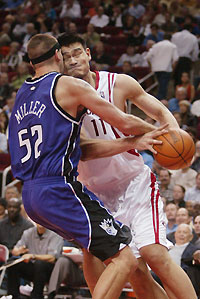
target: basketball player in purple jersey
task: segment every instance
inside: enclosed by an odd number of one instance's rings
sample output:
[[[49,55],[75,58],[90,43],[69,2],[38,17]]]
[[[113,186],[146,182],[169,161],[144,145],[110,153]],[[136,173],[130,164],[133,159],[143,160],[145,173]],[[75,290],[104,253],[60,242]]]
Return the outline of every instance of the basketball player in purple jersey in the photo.
[[[109,144],[104,145],[100,139],[114,140],[125,136],[118,129],[105,122],[89,110],[83,121],[83,125],[85,137],[82,139],[83,161],[100,157],[102,158],[91,161],[82,162],[79,168],[81,178],[88,188],[95,192],[108,208],[113,212],[115,217],[130,226],[133,232],[133,240],[131,247],[139,262],[139,268],[129,279],[139,299],[140,298],[168,298],[176,298],[181,299],[196,298],[195,292],[189,279],[183,270],[172,261],[167,250],[167,246],[165,225],[162,202],[159,195],[158,186],[155,177],[148,167],[144,163],[142,157],[134,150],[107,158],[103,159],[104,149],[106,149],[105,157],[109,157]],[[120,110],[125,111],[126,99],[130,100],[152,118],[160,122],[161,125],[168,123],[170,128],[179,128],[178,124],[168,109],[152,96],[146,93],[136,81],[127,75],[119,75],[106,72],[94,72],[90,71],[89,62],[91,59],[90,51],[86,46],[84,41],[79,36],[68,36],[64,34],[58,39],[62,49],[66,74],[72,76],[83,79],[96,89],[101,97],[103,102],[109,102],[117,106]],[[85,271],[85,277],[92,291],[101,271],[99,262],[93,273],[87,265]],[[153,280],[148,271],[144,261],[147,262],[152,269],[160,278],[165,288],[165,294]],[[86,265],[90,264],[95,265],[95,261],[88,255],[84,258],[87,262]],[[111,143],[110,148],[110,155],[115,154],[116,149]],[[142,134],[146,133],[146,129],[141,127]],[[87,140],[89,137],[94,139]]]
[[[93,293],[93,299],[111,299],[119,297],[122,289],[130,274],[136,270],[138,262],[128,245],[131,240],[131,233],[128,227],[115,219],[98,198],[81,183],[77,179],[77,166],[81,155],[80,144],[80,131],[82,120],[87,108],[118,129],[129,134],[140,133],[140,127],[145,126],[147,132],[152,130],[152,126],[133,116],[127,115],[111,104],[102,101],[95,90],[87,82],[60,74],[63,70],[63,57],[61,53],[60,46],[55,38],[47,34],[37,34],[30,39],[27,49],[30,60],[35,72],[34,78],[27,79],[19,90],[17,94],[9,125],[9,145],[11,157],[12,170],[15,177],[23,181],[22,199],[27,213],[34,221],[56,232],[68,240],[73,240],[85,251],[89,251],[104,262],[107,266],[100,276]],[[150,142],[158,144],[159,142],[150,137]]]

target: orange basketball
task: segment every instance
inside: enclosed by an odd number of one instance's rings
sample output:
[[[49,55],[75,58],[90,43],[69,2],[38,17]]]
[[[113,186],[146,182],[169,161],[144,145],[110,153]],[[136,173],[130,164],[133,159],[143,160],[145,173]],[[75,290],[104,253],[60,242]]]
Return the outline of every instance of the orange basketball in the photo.
[[[162,141],[163,143],[160,145],[154,145],[154,149],[158,152],[154,156],[155,160],[163,167],[174,170],[181,169],[190,166],[193,157],[195,152],[195,145],[191,136],[185,131],[181,129],[178,129],[174,130],[170,130],[169,132],[162,135],[157,138],[157,139]]]

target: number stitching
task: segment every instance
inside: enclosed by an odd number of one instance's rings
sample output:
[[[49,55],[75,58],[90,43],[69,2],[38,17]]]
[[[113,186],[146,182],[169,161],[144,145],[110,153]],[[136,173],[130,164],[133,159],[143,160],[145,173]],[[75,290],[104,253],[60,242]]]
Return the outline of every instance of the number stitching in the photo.
[[[32,154],[32,151],[30,139],[28,138],[23,139],[22,137],[23,135],[28,133],[28,131],[27,129],[23,129],[18,132],[19,143],[20,147],[26,146],[27,152],[27,154],[22,158],[21,159],[21,163],[24,163],[30,159]],[[42,142],[42,126],[40,125],[35,125],[30,128],[31,132],[31,136],[34,137],[37,131],[37,138],[34,145],[34,158],[36,159],[40,156],[41,152],[40,150],[39,152],[39,146]]]

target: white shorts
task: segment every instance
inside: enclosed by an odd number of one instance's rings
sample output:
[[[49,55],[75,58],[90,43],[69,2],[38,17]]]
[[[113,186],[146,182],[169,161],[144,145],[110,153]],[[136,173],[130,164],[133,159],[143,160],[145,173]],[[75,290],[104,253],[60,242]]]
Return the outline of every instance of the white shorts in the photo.
[[[144,166],[144,171],[131,181],[130,179],[128,186],[126,184],[126,191],[125,189],[124,194],[118,197],[118,202],[119,206],[117,211],[112,211],[115,218],[127,225],[131,228],[133,236],[133,240],[129,245],[133,251],[133,252],[138,259],[140,256],[139,250],[144,246],[152,244],[161,244],[168,248],[167,244],[166,233],[166,218],[164,214],[163,207],[163,203],[159,195],[159,191],[155,176],[148,167]],[[101,197],[102,194],[97,194],[104,203],[106,207],[105,196]],[[109,200],[107,197],[106,201]]]

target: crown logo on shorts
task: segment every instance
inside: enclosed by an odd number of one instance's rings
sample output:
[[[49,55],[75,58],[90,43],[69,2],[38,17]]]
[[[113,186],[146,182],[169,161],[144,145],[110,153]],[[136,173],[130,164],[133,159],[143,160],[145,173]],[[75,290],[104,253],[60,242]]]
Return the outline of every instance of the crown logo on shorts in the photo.
[[[117,234],[117,230],[114,228],[112,219],[104,219],[99,226],[107,232],[107,234],[114,236]]]

